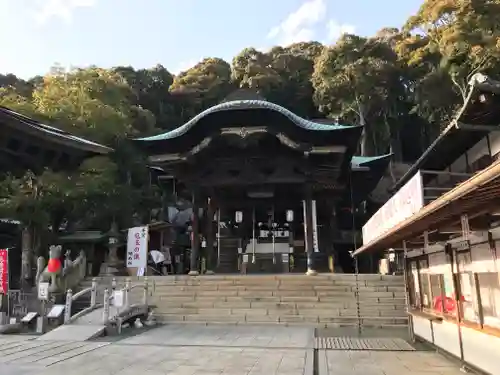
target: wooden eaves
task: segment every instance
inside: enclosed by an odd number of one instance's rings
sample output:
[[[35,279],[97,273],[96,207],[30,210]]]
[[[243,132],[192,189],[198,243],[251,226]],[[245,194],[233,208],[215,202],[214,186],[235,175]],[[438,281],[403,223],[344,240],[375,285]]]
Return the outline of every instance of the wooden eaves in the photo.
[[[500,205],[500,159],[488,167],[441,196],[424,207],[414,215],[382,234],[372,241],[356,250],[352,255],[355,256],[364,253],[384,250],[399,244],[403,241],[417,236],[421,234],[425,231],[430,230],[463,214],[473,215],[478,212],[484,211],[487,208],[493,211]]]

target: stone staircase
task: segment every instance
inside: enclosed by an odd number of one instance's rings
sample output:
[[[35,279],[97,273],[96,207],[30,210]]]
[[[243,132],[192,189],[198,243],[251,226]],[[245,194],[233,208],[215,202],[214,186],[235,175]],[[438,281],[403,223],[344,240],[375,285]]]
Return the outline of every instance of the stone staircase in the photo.
[[[158,321],[166,323],[245,324],[259,324],[310,325],[318,327],[360,326],[367,327],[403,327],[407,325],[403,276],[362,275],[340,274],[321,274],[314,277],[294,274],[283,275],[222,275],[193,277],[179,276],[149,277],[154,284],[151,292],[150,303],[155,306],[154,311]],[[111,279],[101,279],[100,285],[111,284]],[[118,283],[122,284],[124,280],[118,279]],[[138,282],[137,277],[132,282]]]

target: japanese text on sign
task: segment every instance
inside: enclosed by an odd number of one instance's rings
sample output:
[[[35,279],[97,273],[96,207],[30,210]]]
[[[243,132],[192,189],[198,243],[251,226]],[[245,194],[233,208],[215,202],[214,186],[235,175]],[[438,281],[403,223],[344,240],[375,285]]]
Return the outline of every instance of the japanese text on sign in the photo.
[[[138,227],[129,228],[128,233],[126,267],[146,267],[147,263],[148,234],[148,226],[142,226]]]

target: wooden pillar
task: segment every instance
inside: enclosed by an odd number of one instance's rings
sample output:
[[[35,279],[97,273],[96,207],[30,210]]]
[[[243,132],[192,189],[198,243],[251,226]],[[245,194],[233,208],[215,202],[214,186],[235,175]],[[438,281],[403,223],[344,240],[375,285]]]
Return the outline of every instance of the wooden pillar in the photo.
[[[312,207],[312,193],[310,189],[307,189],[305,196],[304,211],[305,219],[304,217],[305,242],[307,254],[307,275],[316,275],[317,273],[315,269],[314,254],[313,228]]]
[[[199,198],[197,193],[193,193],[192,204],[193,211],[192,220],[192,230],[191,247],[190,266],[190,270],[189,275],[194,276],[199,275],[199,254],[200,242],[199,233],[200,235],[199,226]]]
[[[214,256],[214,229],[213,220],[215,211],[214,207],[214,203],[215,203],[213,199],[209,197],[207,200],[207,205],[206,224],[205,222],[206,228],[206,274],[214,274],[214,266],[213,262]]]

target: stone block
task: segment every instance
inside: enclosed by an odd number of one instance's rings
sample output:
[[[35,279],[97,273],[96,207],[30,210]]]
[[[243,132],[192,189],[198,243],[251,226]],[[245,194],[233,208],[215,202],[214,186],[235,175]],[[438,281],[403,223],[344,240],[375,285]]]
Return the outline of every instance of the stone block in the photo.
[[[316,302],[320,300],[321,299],[317,296],[284,296],[280,297],[280,299],[281,302]]]
[[[259,308],[280,310],[281,309],[294,309],[296,308],[296,304],[292,302],[266,302],[257,301],[253,302],[250,302],[251,309],[252,308]]]
[[[272,297],[273,295],[273,291],[271,290],[256,290],[248,291],[250,290],[247,290],[243,291],[238,291],[237,294],[238,296],[247,297]]]
[[[249,308],[252,306],[252,302],[235,301],[218,301],[213,303],[213,307],[216,308],[220,308],[239,309],[244,309]]]

